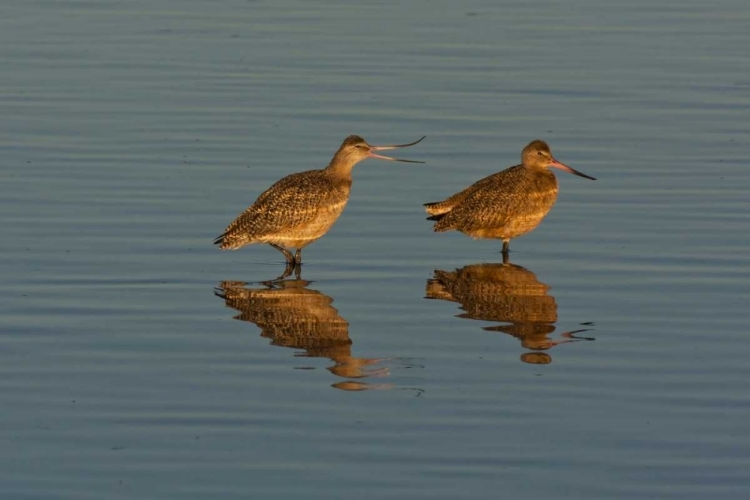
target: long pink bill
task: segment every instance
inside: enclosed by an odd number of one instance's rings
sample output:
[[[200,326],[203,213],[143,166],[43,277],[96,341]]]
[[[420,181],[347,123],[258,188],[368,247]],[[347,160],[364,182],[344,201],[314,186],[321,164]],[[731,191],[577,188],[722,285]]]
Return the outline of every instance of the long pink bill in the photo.
[[[558,161],[553,158],[549,166],[555,168],[557,168],[572,174],[585,178],[592,180],[596,180],[595,178],[587,175],[568,166]]]
[[[408,147],[415,145],[422,141],[426,136],[424,136],[418,140],[411,143],[399,145],[377,146],[372,146],[368,155],[369,157],[384,160],[401,162],[414,163],[418,163],[422,164],[426,162],[412,160],[400,159],[382,155],[375,154],[373,151],[386,150]]]

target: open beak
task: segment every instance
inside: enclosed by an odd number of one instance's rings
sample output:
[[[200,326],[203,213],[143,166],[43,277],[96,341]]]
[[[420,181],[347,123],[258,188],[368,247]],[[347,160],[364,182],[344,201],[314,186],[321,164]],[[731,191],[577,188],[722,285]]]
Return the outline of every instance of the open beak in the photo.
[[[380,155],[373,153],[373,151],[388,150],[400,148],[409,147],[414,145],[422,141],[426,136],[424,136],[418,140],[411,143],[399,145],[377,146],[371,146],[371,147],[367,157],[374,158],[383,160],[394,161],[412,163],[424,163],[426,162],[410,160],[394,158],[388,156]]]
[[[589,176],[566,165],[552,158],[552,160],[549,166],[555,168],[557,168],[572,174],[585,178],[592,180],[597,180],[593,177]]]

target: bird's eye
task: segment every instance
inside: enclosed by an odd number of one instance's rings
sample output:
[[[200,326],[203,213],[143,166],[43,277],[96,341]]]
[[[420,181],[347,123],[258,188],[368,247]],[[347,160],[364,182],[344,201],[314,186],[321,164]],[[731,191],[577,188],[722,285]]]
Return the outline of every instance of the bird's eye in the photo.
[[[540,156],[543,156],[543,153],[540,151],[539,150],[537,154]]]

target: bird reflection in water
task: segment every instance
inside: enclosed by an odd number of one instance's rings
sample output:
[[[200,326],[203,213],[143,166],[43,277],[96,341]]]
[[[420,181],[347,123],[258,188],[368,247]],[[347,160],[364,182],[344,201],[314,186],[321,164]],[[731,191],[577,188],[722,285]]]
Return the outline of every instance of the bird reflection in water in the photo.
[[[356,358],[351,355],[352,342],[348,333],[349,324],[332,305],[333,299],[318,291],[307,288],[310,282],[300,279],[265,281],[262,288],[247,288],[245,282],[222,282],[214,291],[215,295],[225,300],[226,306],[240,312],[233,318],[256,324],[261,330],[261,336],[271,339],[272,345],[304,350],[296,357],[327,357],[335,362],[328,369],[332,374],[349,380],[332,385],[343,390],[388,389],[391,384],[369,384],[356,379],[389,376],[388,368],[375,366],[381,359]]]
[[[589,329],[577,330],[563,333],[557,338],[551,338],[557,321],[557,305],[554,297],[548,294],[550,287],[538,280],[535,274],[525,268],[508,262],[506,255],[503,263],[470,264],[453,272],[436,270],[433,279],[428,279],[426,287],[426,298],[447,300],[459,303],[465,312],[457,316],[461,318],[503,322],[508,324],[486,327],[482,329],[489,331],[503,332],[519,339],[523,347],[532,351],[521,354],[521,361],[534,364],[548,364],[553,359],[545,351],[559,344],[594,339],[575,335]]]

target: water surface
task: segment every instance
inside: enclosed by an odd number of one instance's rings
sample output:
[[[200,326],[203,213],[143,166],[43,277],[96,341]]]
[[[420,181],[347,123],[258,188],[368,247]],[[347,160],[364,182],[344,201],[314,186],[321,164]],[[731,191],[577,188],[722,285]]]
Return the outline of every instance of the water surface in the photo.
[[[274,2],[157,0],[149,3],[27,2],[4,8],[0,23],[0,222],[3,231],[0,336],[0,495],[5,498],[248,498],[458,498],[696,498],[746,494],[750,488],[747,305],[750,72],[750,9],[740,0],[603,4],[586,0],[555,2]],[[211,240],[267,187],[288,173],[325,166],[345,136],[355,133],[378,145],[428,138],[403,153],[426,166],[367,161],[355,167],[352,201],[328,235],[306,249],[301,279],[269,284],[284,269],[280,253],[266,246],[220,253]],[[549,141],[556,158],[597,178],[596,182],[561,174],[559,202],[537,230],[512,242],[510,261],[503,264],[499,243],[433,232],[421,207],[518,161],[521,148],[535,137]]]

